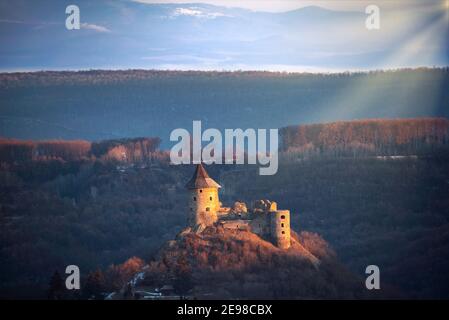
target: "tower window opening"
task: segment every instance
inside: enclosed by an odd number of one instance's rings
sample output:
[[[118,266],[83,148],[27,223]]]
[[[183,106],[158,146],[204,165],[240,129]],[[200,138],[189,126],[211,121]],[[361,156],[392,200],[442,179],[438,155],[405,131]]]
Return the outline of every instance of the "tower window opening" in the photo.
[[[281,219],[285,219],[285,215],[281,215]]]
[[[202,193],[202,191],[204,190],[200,189],[200,193]]]
[[[206,211],[210,211],[210,208],[208,207],[206,207]]]
[[[281,223],[281,227],[284,227],[284,223]]]
[[[193,201],[196,201],[196,197],[193,197]]]
[[[212,197],[210,197],[210,201],[212,201]]]
[[[285,234],[285,231],[282,231],[282,234]]]

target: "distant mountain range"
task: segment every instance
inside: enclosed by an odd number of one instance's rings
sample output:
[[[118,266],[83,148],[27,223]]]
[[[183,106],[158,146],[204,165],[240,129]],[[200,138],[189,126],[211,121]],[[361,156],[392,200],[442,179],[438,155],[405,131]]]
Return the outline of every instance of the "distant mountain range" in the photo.
[[[414,33],[422,30],[435,19],[435,14],[418,15],[411,27],[404,24],[401,29],[393,28],[386,22],[381,30],[371,32],[365,28],[365,12],[335,11],[313,6],[287,12],[273,13],[195,3],[191,4],[148,4],[131,1],[77,1],[81,15],[81,29],[69,31],[65,27],[65,10],[67,3],[63,1],[42,0],[37,4],[17,2],[0,2],[0,68],[4,70],[80,69],[99,68],[105,69],[142,68],[211,70],[258,69],[289,69],[294,70],[357,69],[382,68],[396,49]],[[434,57],[429,60],[423,50],[412,64],[416,66],[447,65],[447,57]],[[385,20],[388,14],[383,11]]]

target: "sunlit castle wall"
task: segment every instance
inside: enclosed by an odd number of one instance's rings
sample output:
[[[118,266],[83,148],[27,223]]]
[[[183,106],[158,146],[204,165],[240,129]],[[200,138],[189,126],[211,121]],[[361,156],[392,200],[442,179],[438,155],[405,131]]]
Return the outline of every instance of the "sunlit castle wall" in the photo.
[[[220,206],[217,188],[201,188],[197,189],[192,189],[190,192],[189,208],[190,212],[190,224],[195,225],[203,224],[207,226],[213,225],[217,220],[217,211]]]
[[[282,249],[287,249],[291,246],[290,227],[290,210],[277,210],[275,211],[270,211],[270,218],[271,224],[270,222],[271,235],[273,243],[278,247]]]

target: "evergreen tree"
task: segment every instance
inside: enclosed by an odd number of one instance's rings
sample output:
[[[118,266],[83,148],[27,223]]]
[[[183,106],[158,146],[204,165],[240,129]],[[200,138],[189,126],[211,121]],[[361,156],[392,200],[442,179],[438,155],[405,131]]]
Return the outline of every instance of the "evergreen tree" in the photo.
[[[48,299],[53,300],[59,300],[63,298],[65,289],[64,282],[58,271],[56,270],[53,274],[50,280],[48,294]]]
[[[194,286],[192,276],[190,272],[185,272],[181,271],[176,273],[175,278],[173,285],[175,292],[182,296],[188,294],[188,293]]]
[[[125,290],[123,295],[124,299],[133,299],[134,297],[134,290],[133,286],[129,283],[128,283]]]
[[[84,296],[88,299],[102,299],[105,288],[105,279],[103,274],[101,270],[97,270],[94,272],[92,272],[88,274],[86,282],[83,290]]]

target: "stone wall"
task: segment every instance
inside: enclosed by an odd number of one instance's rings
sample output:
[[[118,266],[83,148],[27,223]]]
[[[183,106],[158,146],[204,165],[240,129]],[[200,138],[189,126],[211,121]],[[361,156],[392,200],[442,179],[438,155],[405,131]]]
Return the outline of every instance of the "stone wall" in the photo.
[[[269,216],[267,212],[262,212],[264,213],[256,213],[252,215],[252,218],[250,223],[251,231],[256,234],[260,236],[265,238],[269,238],[270,236],[270,221]]]
[[[190,224],[193,225],[204,224],[208,227],[217,221],[217,211],[220,206],[217,188],[204,188],[202,189],[194,189],[190,191],[189,210]]]
[[[290,229],[290,210],[278,210],[270,212],[270,227],[273,244],[282,249],[287,249],[291,246]]]

